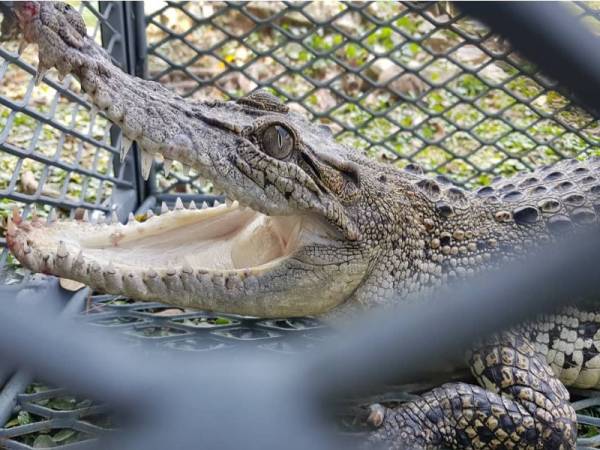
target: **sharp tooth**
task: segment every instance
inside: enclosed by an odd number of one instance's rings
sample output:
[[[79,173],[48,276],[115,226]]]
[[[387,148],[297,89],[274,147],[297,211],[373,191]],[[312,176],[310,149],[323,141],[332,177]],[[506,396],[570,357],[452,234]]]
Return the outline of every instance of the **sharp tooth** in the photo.
[[[233,201],[232,206],[233,208],[237,208],[239,207],[239,203],[236,199],[236,201]]]
[[[57,214],[55,209],[53,208],[52,208],[47,218],[47,223],[50,224],[56,221],[57,219]]]
[[[125,160],[130,149],[132,145],[132,141],[123,134],[122,135],[121,143],[120,156],[120,160],[122,164]]]
[[[174,266],[172,261],[168,261],[167,263],[167,267],[165,273],[169,276],[173,276],[176,274],[176,270]]]
[[[10,217],[8,217],[7,222],[7,233],[10,234],[15,234],[17,230],[17,228],[13,221],[14,220]]]
[[[144,179],[144,180],[148,180],[149,176],[152,166],[153,160],[153,156],[149,153],[143,150],[141,150],[141,165],[142,175]]]
[[[180,210],[185,209],[181,199],[180,197],[177,197],[175,205],[175,210]]]
[[[112,262],[111,260],[105,270],[104,276],[104,280],[106,287],[106,292],[123,292],[124,278],[128,277],[122,277],[113,266]]]
[[[166,203],[163,200],[161,207],[161,214],[164,214],[169,212],[169,209]]]
[[[18,55],[22,55],[22,54],[26,49],[29,45],[30,44],[26,41],[24,37],[22,37],[19,44],[18,51]]]
[[[82,217],[82,221],[87,222],[89,221],[89,213],[87,209],[86,210],[85,209]]]
[[[32,250],[31,247],[27,244],[26,240],[23,244],[23,248],[22,246],[23,252],[24,254],[28,254],[31,253]]]
[[[54,266],[54,262],[49,253],[43,253],[42,256],[43,264],[45,268],[45,270],[49,270],[50,269]]]
[[[170,173],[171,165],[172,167],[173,160],[167,159],[165,157],[163,164],[164,173],[166,177],[168,177]]]
[[[83,251],[84,250],[80,249],[76,258],[75,263],[78,267],[81,267],[83,265],[84,261]]]
[[[94,261],[91,265],[90,269],[92,273],[89,275],[91,275],[93,280],[95,281],[99,281],[99,276],[101,276],[102,270],[101,266],[100,265],[97,261]]]
[[[146,272],[145,273],[145,277],[148,279],[154,279],[158,278],[158,274],[155,270],[151,269]]]
[[[13,219],[17,224],[21,222],[21,215],[19,211],[19,208],[15,205],[12,210],[12,217]]]
[[[111,217],[111,221],[114,223],[118,223],[120,222],[118,217],[115,211],[112,211]]]
[[[208,205],[206,201],[203,201],[201,207],[201,209],[207,209],[208,207]]]
[[[31,221],[36,221],[38,220],[37,209],[36,205],[34,204],[33,204],[30,211],[31,211]]]
[[[153,211],[150,208],[147,212],[146,210],[146,220],[147,220],[153,217],[154,215]]]
[[[130,272],[122,277],[122,281],[124,290],[130,295],[134,296],[138,296],[146,294],[147,290],[143,279],[136,273]]]
[[[187,274],[191,274],[193,273],[193,269],[191,265],[186,261],[185,261],[182,266],[182,272],[186,273]]]
[[[35,76],[34,81],[35,86],[38,86],[41,82],[43,78],[44,78],[48,71],[48,69],[43,69],[38,67],[38,69]]]
[[[62,240],[60,240],[58,245],[57,252],[57,256],[61,258],[65,257],[68,255],[68,251],[65,242]]]
[[[221,203],[219,201],[215,199],[214,202],[213,207],[217,207],[221,205]]]
[[[190,173],[191,167],[184,164],[183,167],[183,172],[184,176],[189,177]]]
[[[188,209],[192,210],[196,210],[197,208],[195,202],[192,200],[189,204],[189,205]]]
[[[232,203],[232,201],[228,198],[226,198],[225,203],[226,207],[229,207],[227,208],[231,207]]]
[[[136,221],[134,214],[131,211],[128,216],[128,220],[127,224],[129,225],[135,223]]]

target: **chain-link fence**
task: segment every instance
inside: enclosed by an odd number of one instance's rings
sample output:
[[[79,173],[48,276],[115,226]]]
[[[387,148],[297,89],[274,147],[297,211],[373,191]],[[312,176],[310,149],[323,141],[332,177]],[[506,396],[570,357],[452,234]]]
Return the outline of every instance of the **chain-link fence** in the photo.
[[[467,185],[486,184],[496,175],[507,175],[564,158],[599,152],[600,127],[595,117],[579,106],[557,85],[511,49],[510,44],[478,22],[460,13],[452,3],[347,2],[288,3],[284,2],[188,2],[166,3],[152,2],[136,6],[104,2],[81,4],[85,21],[96,39],[102,40],[118,64],[127,71],[159,81],[186,97],[234,98],[260,87],[268,87],[294,108],[331,127],[338,140],[399,167],[415,161],[429,170],[450,175],[456,182]],[[21,206],[35,202],[45,207],[58,206],[63,213],[73,215],[78,207],[106,212],[116,203],[126,214],[154,194],[193,195],[210,189],[210,185],[187,173],[177,161],[167,178],[160,169],[145,187],[134,172],[118,164],[119,131],[79,95],[79,88],[72,77],[60,82],[51,71],[37,88],[34,83],[35,48],[17,56],[17,43],[5,42],[0,49],[2,60],[0,104],[2,109],[0,209],[4,216],[15,203]],[[594,3],[567,3],[564,10],[580,16],[581,22],[596,32],[600,32],[600,7]],[[114,191],[136,193],[138,197],[111,198]],[[175,200],[169,195],[161,199]]]
[[[507,41],[459,11],[453,3],[345,2],[178,2],[136,4],[116,2],[85,2],[78,4],[91,34],[108,49],[116,63],[129,73],[159,81],[184,96],[194,98],[236,98],[259,87],[268,87],[296,110],[332,128],[337,140],[379,159],[401,167],[413,161],[429,171],[441,173],[466,186],[489,183],[495,175],[508,175],[564,158],[600,152],[600,126],[597,117],[577,104],[566,91],[515,52]],[[169,178],[156,169],[147,183],[141,182],[138,157],[131,151],[124,165],[119,163],[120,132],[82,96],[77,82],[70,77],[60,81],[52,71],[35,86],[35,47],[18,56],[16,42],[3,42],[0,47],[0,217],[6,217],[13,206],[26,207],[35,203],[41,215],[55,208],[63,216],[76,216],[85,208],[100,216],[116,206],[120,216],[158,206],[161,201],[174,202],[176,196],[213,200],[211,185],[174,161]],[[130,345],[147,340],[174,350],[201,352],[222,351],[243,345],[286,354],[313,348],[327,331],[311,320],[285,321],[260,321],[238,317],[210,315],[107,296],[77,294],[82,320],[120,331]],[[0,366],[0,387],[8,378],[0,400],[0,447],[20,449],[72,445],[98,435],[112,427],[107,408],[47,387],[21,371],[13,375]],[[592,2],[564,3],[565,12],[577,15],[594,33],[600,33],[600,6]],[[6,282],[21,281],[20,269],[3,248],[0,258],[0,279]],[[597,420],[587,415],[580,418],[583,435],[597,435]],[[302,345],[288,343],[287,336],[303,335]],[[597,397],[577,404],[582,408],[598,404]]]
[[[19,55],[18,42],[6,41],[0,47],[0,129],[0,215],[2,219],[0,227],[0,244],[4,246],[4,220],[15,205],[21,208],[36,204],[39,214],[44,216],[54,207],[60,216],[74,216],[78,210],[87,209],[102,215],[110,210],[115,203],[130,210],[135,206],[137,187],[132,159],[125,164],[118,162],[120,131],[92,106],[82,94],[78,83],[70,76],[63,80],[58,79],[56,73],[50,72],[36,84],[36,48],[27,48]],[[126,61],[124,57],[123,14],[118,4],[107,2],[99,5],[81,4],[80,9],[90,33],[97,42],[101,42],[114,57],[114,62],[126,70]],[[0,264],[4,266],[9,255],[4,249],[0,259]]]
[[[221,354],[244,348],[279,354],[283,358],[313,349],[320,345],[330,331],[313,319],[263,320],[250,318],[188,311],[155,303],[144,303],[110,295],[96,295],[88,298],[87,292],[81,292],[69,301],[69,313],[97,327],[111,330],[121,338],[124,346],[141,349],[145,352],[153,348],[171,351],[192,352],[199,358],[208,352],[217,352]],[[107,432],[115,425],[108,406],[75,396],[63,389],[54,388],[38,381],[27,373],[19,372],[9,379],[3,390],[4,398],[14,396],[14,402],[3,401],[0,394],[0,444],[0,448],[15,449],[68,446],[86,442]],[[0,385],[4,382],[0,370]]]
[[[268,87],[293,107],[332,128],[338,140],[400,167],[414,161],[428,170],[450,175],[458,183],[469,185],[489,183],[495,175],[507,175],[565,158],[599,151],[600,125],[591,114],[575,104],[557,85],[511,49],[510,44],[480,23],[462,14],[450,3],[350,2],[246,2],[168,3],[148,12],[146,23],[147,49],[147,77],[161,82],[185,96],[196,98],[235,98],[258,87]],[[565,9],[580,15],[583,23],[600,32],[600,8],[594,3],[565,4]],[[174,178],[157,177],[158,191],[179,192],[197,188],[193,180],[189,188],[182,185],[189,180],[178,169]]]

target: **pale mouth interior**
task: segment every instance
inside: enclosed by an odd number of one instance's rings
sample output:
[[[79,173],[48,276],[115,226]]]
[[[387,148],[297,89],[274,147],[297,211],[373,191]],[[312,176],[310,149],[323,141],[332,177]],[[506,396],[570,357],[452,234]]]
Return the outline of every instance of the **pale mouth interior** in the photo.
[[[78,243],[85,254],[97,260],[110,261],[114,264],[156,268],[189,266],[194,269],[217,270],[239,270],[274,264],[292,254],[297,247],[306,217],[299,216],[271,217],[234,203],[233,206],[221,205],[213,208],[194,210],[178,210],[154,217],[142,223],[118,227],[109,234],[89,234],[78,239]]]

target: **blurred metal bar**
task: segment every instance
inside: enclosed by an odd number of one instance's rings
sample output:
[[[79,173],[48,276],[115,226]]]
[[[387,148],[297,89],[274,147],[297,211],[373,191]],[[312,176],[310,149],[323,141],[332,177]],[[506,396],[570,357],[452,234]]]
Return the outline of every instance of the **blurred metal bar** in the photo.
[[[131,2],[122,2],[124,15],[127,19],[125,22],[125,41],[127,52],[127,67],[128,73],[141,78],[147,78],[146,58],[147,54],[146,35],[146,28],[144,6],[144,2],[135,1]],[[138,206],[141,205],[147,196],[152,195],[153,191],[152,184],[143,179],[141,172],[141,157],[139,151],[130,151],[130,156],[135,163]],[[156,164],[153,165],[149,179],[153,180],[156,169]],[[132,150],[138,150],[137,143],[133,142]]]
[[[25,391],[28,385],[32,383],[33,377],[29,371],[25,370],[20,370],[13,374],[0,392],[0,423],[5,424],[12,414],[17,402],[17,396]]]
[[[131,61],[130,60],[127,24],[128,20],[126,2],[98,2],[99,14],[106,19],[101,22],[101,31],[103,46],[110,49],[110,53],[114,61],[126,71],[130,72]],[[131,182],[131,186],[127,190],[116,186],[112,194],[111,200],[115,206],[115,211],[122,222],[126,221],[129,212],[134,211],[139,204],[138,191],[138,168],[135,163],[134,152],[129,152],[123,164],[117,157],[112,159],[113,171],[116,175],[122,172],[123,178]],[[110,128],[111,142],[114,146],[121,146],[122,132],[118,126],[114,125]],[[119,39],[114,39],[114,30],[118,30]]]
[[[175,448],[190,448],[191,443],[207,448],[279,448],[283,439],[290,444],[285,448],[304,449],[334,448],[335,444],[324,430],[326,422],[317,405],[327,405],[340,395],[359,392],[390,380],[398,382],[434,367],[438,357],[461,352],[476,338],[556,307],[596,292],[600,271],[597,256],[600,252],[600,232],[594,231],[535,253],[525,260],[497,273],[490,273],[442,292],[429,301],[367,316],[332,342],[325,343],[320,352],[285,361],[245,350],[224,354],[209,354],[201,360],[172,353],[155,354],[125,347],[107,333],[96,332],[59,317],[50,321],[47,309],[21,307],[6,301],[0,320],[0,356],[44,375],[49,381],[107,401],[118,410],[128,413],[135,426],[111,444],[102,443],[103,448],[136,449],[164,449],[168,442]],[[189,392],[199,392],[197,398]]]
[[[8,287],[0,286],[0,292],[10,295],[10,304],[25,304],[30,307],[41,308],[47,311],[63,311],[59,314],[64,317],[72,317],[82,311],[90,291],[89,288],[85,288],[72,295],[59,287],[58,279],[51,277],[42,277],[42,280],[34,281],[27,286],[20,285]],[[33,376],[30,370],[26,368],[18,371],[11,377],[0,392],[0,424],[5,424],[12,413],[17,400],[17,395],[25,391],[26,387],[33,381]],[[21,367],[5,360],[6,367]],[[34,321],[30,326],[35,326],[38,321]]]
[[[578,100],[596,112],[600,111],[600,60],[599,55],[600,39],[590,33],[577,18],[572,15],[561,2],[468,2],[457,3],[461,10],[485,22],[495,32],[510,40],[526,58],[534,62],[546,73],[571,90],[576,96]]]
[[[295,450],[340,448],[324,432],[324,423],[319,421],[313,405],[303,400],[305,384],[299,382],[300,366],[282,363],[281,358],[274,358],[240,349],[235,353],[208,355],[199,360],[196,355],[186,357],[173,352],[151,352],[139,347],[132,349],[125,346],[112,333],[92,329],[49,313],[45,307],[19,307],[7,301],[0,322],[0,340],[11,335],[10,341],[0,342],[0,355],[43,374],[47,382],[68,386],[75,391],[110,403],[121,417],[126,416],[128,426],[121,432],[115,432],[98,443],[96,448],[125,450],[136,449],[194,448],[251,449],[280,448],[282,442],[293,436],[286,448]]]

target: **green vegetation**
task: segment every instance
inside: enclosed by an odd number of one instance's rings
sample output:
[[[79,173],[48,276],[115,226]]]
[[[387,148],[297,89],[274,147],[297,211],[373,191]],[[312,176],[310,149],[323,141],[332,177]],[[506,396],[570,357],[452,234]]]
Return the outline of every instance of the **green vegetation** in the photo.
[[[308,5],[301,14],[296,11],[281,15],[281,4],[255,4],[244,6],[244,12],[264,19],[276,15],[272,25],[263,26],[242,39],[232,40],[209,22],[202,24],[202,33],[192,32],[184,40],[198,49],[208,41],[219,48],[210,62],[203,56],[189,67],[190,72],[202,65],[202,83],[176,80],[176,70],[161,72],[166,68],[154,54],[149,57],[150,75],[162,73],[160,80],[185,95],[200,98],[211,96],[234,98],[266,81],[272,83],[273,92],[310,117],[324,113],[318,120],[332,127],[339,141],[380,159],[402,166],[407,162],[398,158],[408,157],[469,186],[487,184],[496,175],[512,175],[517,171],[549,163],[565,157],[599,152],[600,130],[598,122],[556,90],[545,90],[534,67],[514,52],[493,60],[487,52],[500,54],[508,48],[500,38],[486,38],[481,49],[465,40],[459,32],[478,39],[487,32],[485,27],[467,18],[459,19],[453,29],[436,29],[429,17],[444,22],[458,13],[451,7],[440,3],[423,14],[406,11],[406,6],[396,3],[375,2],[366,7],[364,15],[352,13],[342,1]],[[191,17],[218,16],[217,24],[247,31],[253,28],[252,21],[237,11],[218,4],[188,4],[177,8],[168,8],[152,20],[182,32],[195,25]],[[182,63],[194,57],[179,39],[170,39],[152,23],[148,29],[149,44],[161,43],[155,53]],[[257,60],[256,52],[274,51],[268,64]],[[248,65],[245,74],[235,71],[242,64]],[[357,74],[349,74],[344,66],[360,70]],[[292,35],[300,41],[289,42],[284,33]],[[385,23],[376,27],[369,16]],[[159,177],[162,187],[174,188]],[[356,41],[349,41],[344,34],[356,36]],[[332,24],[322,25],[324,21],[335,17]],[[356,103],[346,102],[343,97],[355,99]],[[319,25],[310,22],[313,17],[318,19]]]

